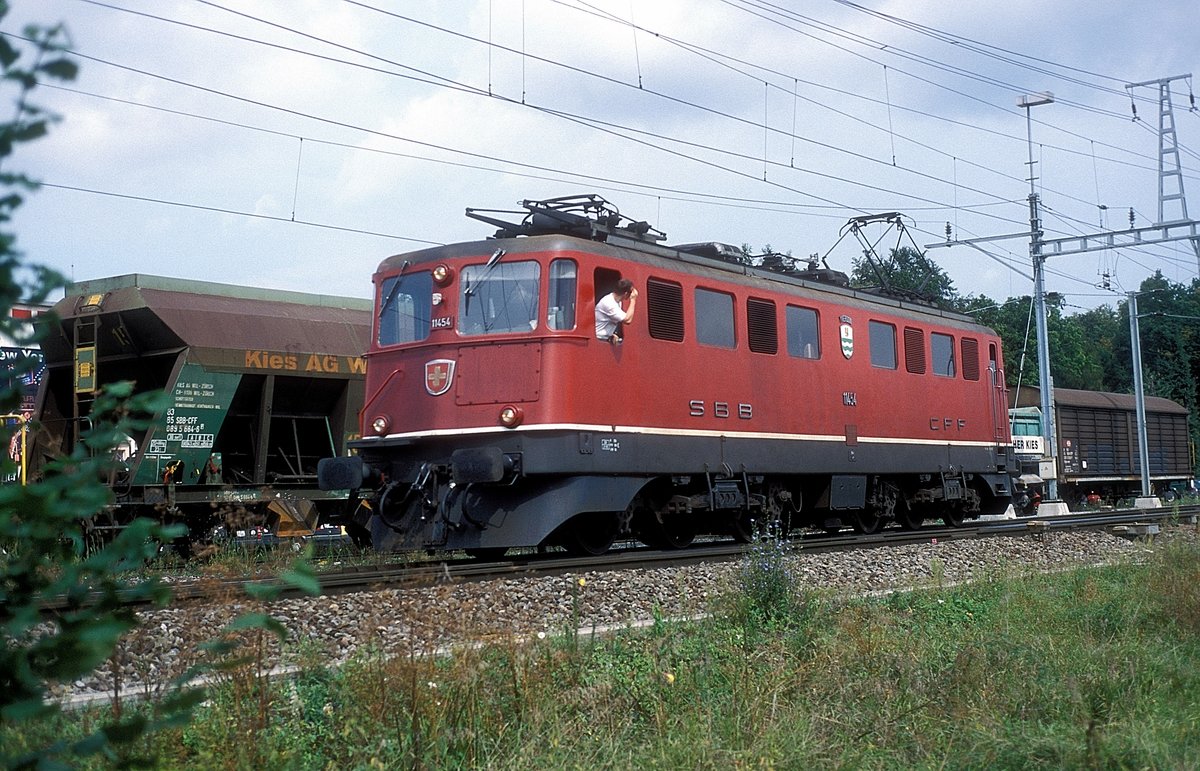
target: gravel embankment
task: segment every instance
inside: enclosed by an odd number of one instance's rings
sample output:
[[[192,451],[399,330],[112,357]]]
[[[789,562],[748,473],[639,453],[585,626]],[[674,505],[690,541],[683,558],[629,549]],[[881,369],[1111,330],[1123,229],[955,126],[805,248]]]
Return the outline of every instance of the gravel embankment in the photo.
[[[511,639],[529,635],[560,633],[572,627],[589,630],[638,623],[654,617],[688,617],[706,612],[731,580],[733,563],[678,568],[500,580],[480,583],[438,585],[275,602],[266,608],[243,600],[141,612],[142,626],[123,642],[117,657],[122,692],[137,695],[194,662],[196,644],[217,637],[228,622],[244,612],[266,610],[288,629],[287,650],[303,650],[306,656],[319,655],[331,664],[343,661],[366,647],[391,653],[407,653],[461,640]],[[847,592],[864,592],[963,581],[1004,570],[1031,572],[1140,558],[1152,546],[1097,532],[1057,532],[1037,538],[1001,538],[964,540],[826,554],[795,553],[793,565],[801,585]],[[115,673],[111,666],[58,692],[62,697],[112,693]],[[273,637],[267,641],[266,667],[288,664]],[[1198,539],[1197,527],[1183,527],[1162,533],[1156,544],[1175,538]]]

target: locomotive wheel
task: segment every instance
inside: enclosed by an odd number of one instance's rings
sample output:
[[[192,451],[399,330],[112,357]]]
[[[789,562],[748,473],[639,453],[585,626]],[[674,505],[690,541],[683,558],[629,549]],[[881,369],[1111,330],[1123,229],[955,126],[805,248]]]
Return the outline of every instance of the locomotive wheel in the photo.
[[[562,544],[570,554],[586,556],[598,556],[607,552],[611,547],[616,537],[618,521],[616,512],[592,512],[577,516],[567,527]]]
[[[947,527],[957,528],[963,525],[964,518],[962,513],[959,509],[951,507],[946,509],[943,514],[942,519],[944,523]]]
[[[857,513],[853,520],[852,524],[855,531],[861,534],[873,534],[879,531],[883,522],[882,517],[877,513],[868,509],[864,509]]]
[[[897,503],[895,511],[895,519],[902,529],[912,531],[919,530],[923,526],[924,518],[919,512],[908,506],[907,502],[902,500]]]
[[[736,542],[745,544],[753,542],[754,538],[757,521],[750,513],[743,511],[735,515],[732,519],[730,530],[731,534]]]
[[[696,527],[684,514],[670,514],[663,516],[661,520],[652,510],[644,509],[638,512],[636,529],[639,539],[653,548],[666,549],[682,549],[690,546],[696,536]]]

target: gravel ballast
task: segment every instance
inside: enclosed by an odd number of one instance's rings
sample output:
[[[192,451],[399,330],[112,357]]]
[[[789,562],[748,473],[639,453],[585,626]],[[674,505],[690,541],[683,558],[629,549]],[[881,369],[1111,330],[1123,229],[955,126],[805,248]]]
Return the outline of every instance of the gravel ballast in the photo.
[[[245,600],[202,603],[139,612],[141,626],[123,640],[111,665],[66,687],[55,687],[55,696],[64,699],[113,694],[115,682],[126,695],[147,694],[197,660],[196,644],[219,636],[227,623],[242,613],[266,610],[289,631],[282,648],[271,634],[264,637],[266,667],[287,665],[294,652],[336,664],[367,650],[404,655],[466,640],[508,639],[561,633],[571,628],[596,630],[643,623],[651,618],[685,618],[705,613],[729,584],[736,563],[718,563],[666,569],[615,571],[436,585],[277,601],[266,606]],[[1141,559],[1154,546],[1101,532],[1063,531],[1040,536],[967,539],[819,554],[795,551],[792,566],[801,586],[847,593],[861,593],[962,582],[1003,571],[1028,573]],[[1154,543],[1177,538],[1197,539],[1195,526],[1166,530]]]

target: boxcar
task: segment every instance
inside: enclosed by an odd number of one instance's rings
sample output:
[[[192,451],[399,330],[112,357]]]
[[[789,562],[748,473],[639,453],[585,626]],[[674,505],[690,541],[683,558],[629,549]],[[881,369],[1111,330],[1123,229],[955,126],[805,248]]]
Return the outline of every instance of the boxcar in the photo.
[[[1055,388],[1054,394],[1057,434],[1059,496],[1071,505],[1086,504],[1089,497],[1111,504],[1141,493],[1141,469],[1135,398],[1126,394]],[[1147,396],[1145,400],[1150,477],[1153,493],[1168,495],[1172,489],[1186,486],[1192,476],[1194,466],[1189,436],[1188,409],[1175,402],[1161,397]],[[1014,395],[1014,408],[1026,410],[1040,404],[1040,391],[1035,387],[1025,387]]]

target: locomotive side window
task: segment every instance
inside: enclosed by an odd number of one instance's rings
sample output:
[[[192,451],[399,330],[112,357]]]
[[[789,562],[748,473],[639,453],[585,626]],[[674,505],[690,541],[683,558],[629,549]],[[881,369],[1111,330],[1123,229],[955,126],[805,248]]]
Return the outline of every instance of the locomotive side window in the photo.
[[[963,378],[967,380],[978,381],[980,377],[979,354],[978,342],[976,339],[963,337],[960,341],[961,345]]]
[[[650,336],[656,339],[677,342],[683,342],[685,329],[683,313],[683,296],[681,284],[652,278],[647,281],[646,294],[647,314]]]
[[[774,354],[778,353],[778,334],[775,309],[775,303],[771,301],[753,298],[749,298],[746,303],[748,342],[750,350],[757,353]]]
[[[696,287],[694,299],[694,311],[698,342],[705,345],[726,348],[733,348],[737,345],[734,329],[734,299],[731,294]]]
[[[871,320],[869,324],[870,363],[875,367],[893,369],[897,369],[897,353],[895,327],[887,323]]]
[[[926,360],[923,331],[912,327],[905,327],[903,332],[905,355],[905,365],[908,372],[914,374],[926,374]]]
[[[485,264],[467,266],[463,269],[459,302],[458,331],[465,336],[501,333],[526,332],[536,329],[539,317],[538,304],[540,265],[534,261],[504,262],[494,259]]]
[[[939,333],[932,333],[930,339],[932,362],[932,368],[935,375],[954,377],[956,372],[954,341],[952,336]]]
[[[569,330],[575,327],[576,292],[577,284],[577,269],[575,261],[564,259],[556,259],[550,263],[549,276],[549,293],[547,323],[551,330]]]
[[[429,336],[431,329],[433,285],[431,275],[428,271],[403,274],[385,279],[380,288],[378,318],[378,344],[389,345],[423,341]]]
[[[810,359],[820,359],[819,323],[817,311],[813,309],[787,305],[785,309],[785,317],[788,352],[791,356]]]

